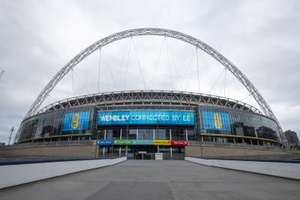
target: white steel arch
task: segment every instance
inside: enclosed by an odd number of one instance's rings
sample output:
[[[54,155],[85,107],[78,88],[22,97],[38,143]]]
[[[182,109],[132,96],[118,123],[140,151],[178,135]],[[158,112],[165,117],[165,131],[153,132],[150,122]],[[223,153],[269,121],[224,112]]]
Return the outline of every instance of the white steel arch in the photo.
[[[39,95],[31,106],[25,117],[26,118],[36,114],[41,105],[48,95],[53,89],[67,73],[73,69],[77,64],[83,60],[92,53],[110,43],[126,38],[145,35],[155,35],[168,37],[180,40],[188,43],[202,50],[218,61],[232,73],[244,86],[253,97],[261,108],[265,115],[275,120],[279,123],[273,112],[268,104],[259,92],[244,74],[230,61],[222,55],[216,50],[211,47],[202,41],[198,39],[183,33],[176,31],[167,29],[157,28],[138,28],[136,29],[127,30],[113,34],[97,41],[82,51],[66,64],[51,80],[42,90]]]

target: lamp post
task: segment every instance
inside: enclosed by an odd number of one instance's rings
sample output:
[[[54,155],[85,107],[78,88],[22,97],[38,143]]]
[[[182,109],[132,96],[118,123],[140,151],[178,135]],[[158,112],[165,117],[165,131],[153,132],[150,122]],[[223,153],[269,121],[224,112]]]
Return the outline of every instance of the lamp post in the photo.
[[[203,157],[202,144],[202,137],[200,133],[200,153],[202,159]]]
[[[98,134],[98,129],[96,129],[96,140],[95,153],[95,157],[98,157],[98,153],[99,149],[98,144],[98,136],[99,132]]]
[[[11,131],[9,138],[8,146],[9,145],[10,145],[11,138],[14,130],[14,126],[12,126]]]

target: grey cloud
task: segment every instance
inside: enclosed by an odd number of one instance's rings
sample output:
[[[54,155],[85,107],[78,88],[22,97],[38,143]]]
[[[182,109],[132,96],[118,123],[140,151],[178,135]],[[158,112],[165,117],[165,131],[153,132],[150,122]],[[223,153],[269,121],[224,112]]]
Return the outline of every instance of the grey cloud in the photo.
[[[215,48],[240,68],[259,90],[270,104],[285,129],[293,129],[300,132],[299,125],[296,119],[300,118],[299,102],[300,94],[296,87],[300,84],[299,38],[300,26],[300,18],[299,14],[300,4],[298,0],[282,1],[224,1],[220,0],[208,1],[96,1],[4,1],[0,1],[0,70],[5,69],[5,74],[0,80],[0,141],[7,141],[9,131],[12,125],[18,126],[29,107],[41,90],[61,67],[80,51],[97,40],[116,32],[131,28],[142,27],[157,27],[168,28],[184,32],[202,40]],[[97,52],[78,65],[76,72],[85,85],[84,87],[77,78],[75,83],[76,95],[93,92],[97,92]],[[154,48],[137,42],[142,40],[136,39],[146,78],[149,82],[158,53],[159,47]],[[123,84],[125,68],[119,69],[124,51],[116,48],[108,52],[107,58],[112,71],[121,75],[113,77],[119,81],[115,89],[123,89]],[[192,51],[183,45],[178,45],[170,40],[179,74],[184,75]],[[51,94],[44,105],[58,99],[66,98],[72,96],[71,84],[71,74],[68,74]],[[136,82],[141,80],[136,61],[131,61],[132,70],[127,82],[127,88],[142,89]],[[247,92],[242,88],[236,89],[237,81],[228,74],[228,96],[236,97],[237,91],[241,95],[240,100],[246,96]],[[169,71],[166,67],[162,72],[168,77],[157,76],[154,88],[170,89]],[[112,88],[111,77],[107,68],[102,65],[103,75],[100,81],[101,85],[101,91],[108,91]],[[210,75],[215,79],[223,68],[205,57],[204,62],[200,61],[201,66],[206,65],[210,70]],[[190,76],[191,80],[189,89],[195,91],[195,75],[196,69],[192,68]],[[289,106],[294,108],[292,117],[284,111]],[[202,85],[207,91],[211,87],[211,83],[206,83]],[[222,80],[217,87],[218,92],[222,90]],[[208,72],[203,72],[207,80]],[[154,44],[161,45],[161,40]],[[160,68],[167,64],[162,62]]]

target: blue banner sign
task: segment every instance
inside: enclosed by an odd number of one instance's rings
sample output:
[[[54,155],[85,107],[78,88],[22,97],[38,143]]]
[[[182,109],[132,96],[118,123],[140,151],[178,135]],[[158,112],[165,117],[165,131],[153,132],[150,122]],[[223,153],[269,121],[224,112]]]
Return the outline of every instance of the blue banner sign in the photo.
[[[89,122],[90,116],[90,111],[85,111],[83,112],[75,112],[67,113],[64,115],[63,128],[62,130],[65,131],[80,130],[84,130],[88,129]]]
[[[142,124],[149,125],[147,124],[158,125],[194,125],[194,111],[169,111],[149,110],[141,111],[140,109],[136,111],[103,111],[98,113],[98,125],[135,125]]]
[[[230,125],[230,121],[229,114],[224,112],[210,111],[202,111],[202,115],[204,128],[206,130],[226,130],[230,131],[231,130]]]
[[[112,140],[97,140],[97,145],[102,146],[112,146],[114,143],[114,141]]]

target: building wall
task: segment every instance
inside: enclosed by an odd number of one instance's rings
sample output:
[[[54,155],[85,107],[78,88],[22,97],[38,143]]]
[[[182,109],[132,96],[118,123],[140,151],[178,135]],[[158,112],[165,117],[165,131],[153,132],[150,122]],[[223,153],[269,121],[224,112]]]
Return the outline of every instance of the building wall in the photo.
[[[122,139],[131,139],[131,134],[137,129],[144,132],[145,137],[142,139],[148,139],[152,137],[152,133],[157,135],[161,135],[162,139],[169,139],[167,134],[181,137],[186,129],[194,131],[189,138],[199,139],[200,134],[218,134],[244,136],[270,139],[279,141],[279,132],[277,123],[273,120],[267,117],[253,113],[249,111],[244,111],[214,106],[199,106],[198,108],[190,107],[194,114],[193,118],[194,124],[177,124],[173,123],[165,124],[158,120],[158,122],[153,124],[146,120],[140,121],[136,124],[122,122],[110,123],[100,123],[99,113],[108,112],[98,110],[94,107],[84,107],[55,111],[37,115],[25,120],[21,126],[21,133],[18,142],[46,141],[85,140],[104,138],[105,130],[107,130],[107,134],[113,134],[120,135],[121,129],[123,134]],[[124,113],[132,111],[138,111],[138,106],[136,109],[123,107],[110,112],[115,112]],[[143,109],[142,112],[156,111],[161,113],[167,110],[149,105],[149,109]],[[173,111],[178,110],[178,107],[171,109],[167,109]]]
[[[290,151],[283,149],[275,147],[259,146],[254,146],[239,144],[227,144],[205,143],[206,142],[200,144],[195,142],[190,142],[189,146],[186,146],[185,153],[186,151],[186,156],[190,156],[208,158],[255,158],[259,159],[263,158],[272,159],[300,159],[300,151]]]
[[[71,142],[70,144],[64,143],[42,144],[44,145],[31,143],[24,145],[16,145],[1,147],[0,150],[0,157],[6,158],[13,157],[70,157],[68,158],[77,157],[93,157],[95,156],[95,152],[97,151],[95,142],[81,143],[73,143]]]
[[[299,151],[287,151],[287,150],[274,147],[260,146],[252,146],[244,144],[231,144],[202,143],[201,147],[200,144],[196,142],[190,142],[189,146],[185,146],[185,156],[191,156],[209,158],[277,158],[286,158],[284,159],[293,158],[300,158],[300,154]],[[92,141],[90,142],[79,142],[57,143],[39,144],[33,143],[13,145],[11,146],[0,147],[0,157],[4,158],[23,157],[69,157],[67,158],[76,157],[94,157],[97,155],[94,153],[99,151],[99,150],[95,143],[97,141]],[[98,156],[101,156],[101,150],[100,153]]]
[[[296,132],[289,130],[287,131],[285,131],[284,134],[287,140],[289,145],[297,147],[300,146],[300,143]]]

